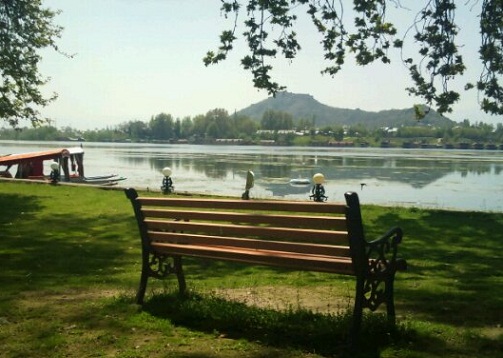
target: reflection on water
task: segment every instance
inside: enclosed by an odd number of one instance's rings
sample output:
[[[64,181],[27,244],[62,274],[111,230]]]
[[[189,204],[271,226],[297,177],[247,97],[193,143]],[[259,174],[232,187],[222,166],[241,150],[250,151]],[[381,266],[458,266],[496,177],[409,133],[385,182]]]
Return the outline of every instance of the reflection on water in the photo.
[[[327,180],[325,188],[330,201],[342,201],[344,191],[357,191],[363,203],[477,210],[503,211],[502,179],[503,151],[480,151],[360,148],[306,148],[243,146],[212,146],[84,143],[87,175],[99,175],[114,172],[128,178],[123,185],[160,190],[162,178],[161,169],[167,166],[172,168],[175,191],[228,195],[240,197],[244,189],[247,170],[255,172],[255,186],[251,191],[251,196],[258,198],[274,197],[301,200],[308,200],[312,185],[295,186],[288,183],[291,178],[311,178],[316,172],[322,172]],[[17,153],[73,145],[68,143],[0,142],[0,154]]]

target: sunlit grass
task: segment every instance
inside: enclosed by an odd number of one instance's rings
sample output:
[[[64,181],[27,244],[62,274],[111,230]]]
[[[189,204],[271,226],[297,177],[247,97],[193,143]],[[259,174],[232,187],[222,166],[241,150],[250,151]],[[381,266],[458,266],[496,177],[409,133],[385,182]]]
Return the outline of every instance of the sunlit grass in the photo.
[[[344,354],[346,329],[354,295],[354,278],[317,273],[302,272],[200,260],[186,260],[187,281],[191,294],[183,300],[175,294],[175,279],[149,282],[146,305],[143,310],[133,303],[140,272],[140,247],[136,224],[129,203],[121,191],[74,187],[0,182],[0,356],[13,357],[146,357],[332,357]],[[399,224],[406,233],[399,253],[408,260],[409,271],[397,275],[395,290],[398,324],[396,329],[387,328],[383,314],[365,314],[362,351],[364,355],[388,357],[499,357],[503,347],[502,311],[503,303],[503,264],[500,257],[503,247],[503,214],[463,212],[364,206],[363,215],[369,239],[377,237],[390,227]]]

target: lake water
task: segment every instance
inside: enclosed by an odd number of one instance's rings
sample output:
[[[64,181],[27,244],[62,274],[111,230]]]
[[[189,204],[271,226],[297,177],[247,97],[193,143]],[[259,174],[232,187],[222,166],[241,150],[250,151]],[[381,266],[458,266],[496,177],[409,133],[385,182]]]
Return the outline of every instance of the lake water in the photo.
[[[357,191],[363,204],[396,205],[429,208],[503,212],[503,151],[471,150],[353,148],[242,146],[173,145],[163,144],[89,143],[84,142],[86,176],[91,176],[115,173],[128,178],[120,185],[159,191],[163,177],[161,171],[164,167],[171,167],[175,191],[240,197],[244,190],[247,171],[252,170],[255,175],[255,185],[250,192],[251,198],[268,198],[308,200],[313,185],[294,186],[289,183],[290,179],[301,178],[311,178],[317,172],[323,173],[326,179],[324,186],[329,201],[343,201],[343,194],[347,191]],[[75,146],[79,143],[52,142],[0,141],[0,155]],[[51,172],[47,166],[46,173]]]

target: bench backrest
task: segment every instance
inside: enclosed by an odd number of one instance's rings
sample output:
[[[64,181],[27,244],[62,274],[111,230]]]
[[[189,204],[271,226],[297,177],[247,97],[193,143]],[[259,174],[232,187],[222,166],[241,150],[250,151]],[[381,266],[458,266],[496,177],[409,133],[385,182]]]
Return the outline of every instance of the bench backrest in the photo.
[[[345,257],[357,260],[364,258],[354,250],[361,250],[362,245],[357,242],[364,239],[357,195],[350,192],[346,194],[347,204],[270,200],[241,200],[216,198],[168,197],[138,197],[135,189],[126,189],[126,194],[133,204],[141,235],[144,249],[153,250],[155,243],[164,242],[205,246],[206,245],[249,248],[260,250],[274,250],[306,254]],[[355,235],[360,238],[350,240],[349,235]],[[347,218],[353,218],[353,222],[349,223]],[[356,198],[356,202],[351,202],[351,198]]]

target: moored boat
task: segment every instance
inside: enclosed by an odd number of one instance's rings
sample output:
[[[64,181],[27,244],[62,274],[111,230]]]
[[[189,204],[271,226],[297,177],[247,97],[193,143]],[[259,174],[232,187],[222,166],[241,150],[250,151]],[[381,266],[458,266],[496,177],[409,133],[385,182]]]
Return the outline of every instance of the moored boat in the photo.
[[[85,177],[71,176],[70,178],[70,182],[75,183],[89,184],[96,185],[105,185],[107,186],[112,185],[116,185],[121,181],[126,180],[126,178],[125,177],[121,177],[116,174],[110,174],[110,175],[91,177]]]
[[[306,178],[297,178],[295,179],[291,179],[289,183],[292,185],[297,186],[301,186],[308,185],[311,183],[310,179]]]
[[[0,156],[0,177],[20,179],[45,180],[49,180],[54,181],[54,172],[57,172],[57,179],[66,182],[100,185],[116,185],[118,182],[127,179],[116,174],[103,175],[103,176],[86,177],[84,174],[84,151],[82,146],[71,148],[60,148],[42,151],[16,154],[9,154]],[[49,169],[50,175],[44,174],[45,169]],[[51,163],[49,168],[47,168],[47,160]],[[11,174],[11,169],[15,170],[15,174]]]

